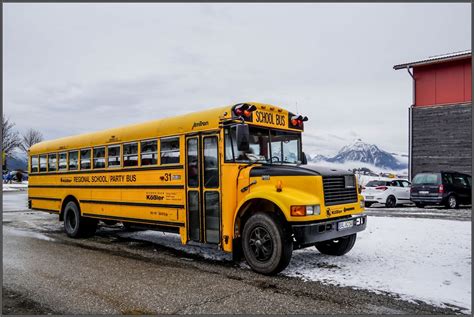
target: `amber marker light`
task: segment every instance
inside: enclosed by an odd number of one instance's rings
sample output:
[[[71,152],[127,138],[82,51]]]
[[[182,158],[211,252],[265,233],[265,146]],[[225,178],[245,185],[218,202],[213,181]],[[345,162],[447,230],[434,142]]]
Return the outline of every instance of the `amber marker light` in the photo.
[[[306,216],[306,206],[302,205],[300,206],[291,206],[291,216]]]
[[[282,182],[280,179],[275,186],[277,191],[277,192],[281,192],[282,190]]]

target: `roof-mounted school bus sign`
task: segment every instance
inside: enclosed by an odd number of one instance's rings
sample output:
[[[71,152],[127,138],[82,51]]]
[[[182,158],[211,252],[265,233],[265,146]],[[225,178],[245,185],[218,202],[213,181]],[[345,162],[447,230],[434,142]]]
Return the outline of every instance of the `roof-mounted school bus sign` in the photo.
[[[227,252],[231,252],[237,261],[244,256],[252,269],[263,274],[274,274],[284,269],[290,261],[293,249],[315,246],[323,254],[343,255],[353,247],[357,233],[366,228],[366,217],[363,213],[363,203],[354,175],[348,172],[307,166],[301,143],[301,135],[308,118],[272,105],[250,102],[213,109],[107,130],[42,142],[31,147],[29,154],[30,181],[29,186],[29,204],[31,208],[58,214],[69,237],[91,236],[96,230],[98,221],[123,223],[125,229],[146,228],[178,233],[183,244],[193,241],[213,245]]]

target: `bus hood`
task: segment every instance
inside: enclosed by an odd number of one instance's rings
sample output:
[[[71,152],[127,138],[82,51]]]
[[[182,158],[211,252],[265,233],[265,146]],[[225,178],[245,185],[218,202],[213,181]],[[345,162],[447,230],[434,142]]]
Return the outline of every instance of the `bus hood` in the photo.
[[[256,177],[265,175],[274,176],[335,176],[354,175],[351,172],[337,169],[330,168],[319,166],[310,166],[306,165],[305,167],[298,166],[280,165],[263,165],[261,166],[257,166],[252,168],[250,172],[250,177]]]

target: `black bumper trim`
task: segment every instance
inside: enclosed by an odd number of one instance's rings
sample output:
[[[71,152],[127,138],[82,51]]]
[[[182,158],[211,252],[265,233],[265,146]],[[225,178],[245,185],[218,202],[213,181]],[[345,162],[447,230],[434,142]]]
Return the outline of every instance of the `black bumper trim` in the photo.
[[[350,235],[365,230],[367,222],[367,215],[363,214],[347,218],[334,220],[311,224],[292,225],[292,229],[295,241],[294,245],[296,249],[313,245],[318,242],[334,239]],[[353,227],[343,230],[338,230],[338,223],[349,220],[353,220]],[[360,224],[356,225],[358,221]]]

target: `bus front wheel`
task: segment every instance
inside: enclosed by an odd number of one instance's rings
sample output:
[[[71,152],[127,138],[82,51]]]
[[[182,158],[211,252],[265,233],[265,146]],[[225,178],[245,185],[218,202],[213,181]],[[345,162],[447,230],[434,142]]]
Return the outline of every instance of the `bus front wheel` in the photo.
[[[97,226],[97,220],[88,218],[85,218],[80,215],[80,211],[78,205],[73,201],[67,202],[64,212],[64,225],[65,231],[68,236],[73,238],[77,238],[91,236],[95,233]]]
[[[293,245],[290,235],[284,229],[282,224],[273,214],[265,213],[258,213],[251,216],[244,225],[242,236],[242,247],[245,258],[250,267],[255,271],[262,274],[269,275],[275,274],[285,269],[291,260]]]

